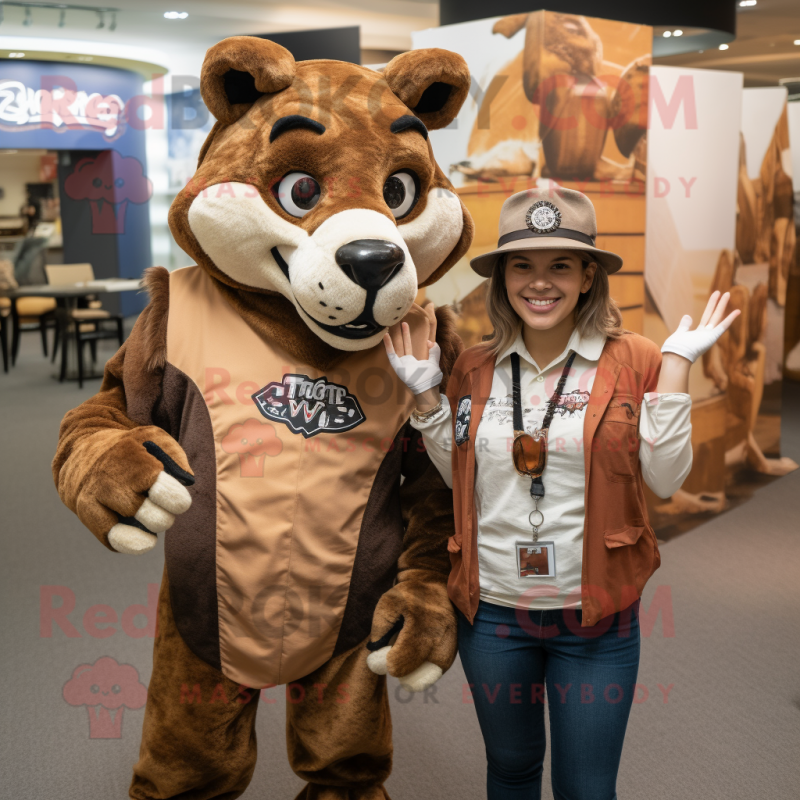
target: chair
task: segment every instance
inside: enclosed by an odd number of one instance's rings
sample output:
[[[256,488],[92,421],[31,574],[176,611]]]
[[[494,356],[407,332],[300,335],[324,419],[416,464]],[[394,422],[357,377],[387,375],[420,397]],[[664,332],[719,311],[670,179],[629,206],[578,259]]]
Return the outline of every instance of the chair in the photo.
[[[40,332],[44,357],[48,357],[47,334],[48,327],[56,328],[56,299],[45,297],[21,297],[14,302],[11,315],[12,326],[11,363],[15,364],[20,345],[21,333],[27,330]],[[43,237],[30,236],[19,242],[12,257],[15,278],[20,286],[31,285],[40,285],[46,282],[45,267],[48,238]]]
[[[6,297],[0,297],[0,350],[2,353],[3,371],[7,373],[9,365],[8,360],[8,326],[11,313],[12,301]],[[11,290],[17,288],[18,284],[14,275],[14,266],[11,260],[4,259],[0,259],[0,288],[4,290]]]
[[[93,362],[97,359],[96,342],[101,339],[117,338],[120,346],[124,343],[123,318],[99,307],[102,304],[94,300],[93,307],[70,309],[68,319],[62,319],[56,330],[53,352],[53,361],[60,341],[62,350],[60,381],[65,380],[67,361],[66,334],[71,329],[75,336],[77,353],[78,385],[82,388],[84,377],[84,345],[89,342]],[[91,263],[81,264],[49,265],[45,268],[49,285],[55,286],[95,280]],[[103,322],[112,322],[116,325],[113,330],[102,328]]]
[[[57,330],[55,315],[56,305],[55,299],[47,297],[22,297],[15,301],[16,310],[12,315],[12,340],[11,357],[12,365],[16,363],[20,345],[21,333],[25,331],[39,331],[41,336],[42,348],[45,359],[48,355],[47,330],[52,327]]]
[[[0,297],[0,350],[2,351],[3,371],[7,374],[9,365],[8,360],[8,334],[7,329],[8,323],[8,319],[10,315],[11,301],[4,297]]]

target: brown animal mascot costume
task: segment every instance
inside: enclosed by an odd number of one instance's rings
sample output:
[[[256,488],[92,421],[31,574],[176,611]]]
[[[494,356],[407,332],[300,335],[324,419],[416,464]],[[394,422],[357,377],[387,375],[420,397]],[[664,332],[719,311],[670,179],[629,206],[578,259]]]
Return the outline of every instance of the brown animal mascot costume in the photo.
[[[381,340],[386,329],[406,319],[417,342],[427,339],[429,318],[414,302],[418,288],[437,280],[465,253],[472,239],[472,221],[435,161],[427,132],[451,123],[468,93],[469,72],[461,57],[443,50],[415,50],[397,57],[382,72],[330,60],[296,62],[287,50],[265,39],[236,36],[209,49],[202,70],[202,95],[217,120],[202,149],[196,174],[172,205],[169,224],[178,243],[199,265],[173,271],[153,267],[146,276],[150,299],[126,343],[108,363],[100,392],[64,417],[52,471],[64,502],[110,550],[134,555],[148,552],[164,532],[166,561],[141,747],[130,798],[236,798],[247,788],[256,762],[255,719],[261,687],[288,683],[287,732],[290,766],[308,783],[298,797],[310,800],[380,800],[392,763],[391,727],[385,673],[397,676],[413,691],[427,687],[451,665],[456,653],[456,620],[446,592],[448,536],[453,534],[452,497],[408,422],[414,399],[390,367]],[[440,314],[438,335],[445,381],[459,348],[451,319]]]

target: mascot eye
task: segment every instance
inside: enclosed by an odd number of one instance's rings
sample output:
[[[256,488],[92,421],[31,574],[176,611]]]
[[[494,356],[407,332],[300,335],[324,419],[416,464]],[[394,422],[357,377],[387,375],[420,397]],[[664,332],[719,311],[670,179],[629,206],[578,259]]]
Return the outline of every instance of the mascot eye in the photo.
[[[295,217],[302,217],[316,206],[320,198],[320,185],[314,178],[307,174],[299,172],[293,172],[286,175],[278,184],[277,190],[273,190],[277,200],[285,211]]]
[[[396,219],[400,219],[408,214],[414,206],[418,195],[418,178],[410,171],[396,172],[388,178],[384,185],[383,192],[384,199]]]

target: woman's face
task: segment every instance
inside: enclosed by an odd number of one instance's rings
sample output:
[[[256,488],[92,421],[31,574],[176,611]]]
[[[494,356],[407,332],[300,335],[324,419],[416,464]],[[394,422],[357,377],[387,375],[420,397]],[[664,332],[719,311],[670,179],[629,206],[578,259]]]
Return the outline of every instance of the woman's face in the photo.
[[[514,251],[507,256],[505,271],[505,284],[510,303],[525,325],[538,330],[545,330],[555,327],[568,318],[572,319],[580,294],[590,288],[598,265],[594,261],[583,267],[581,253],[577,251],[541,249]]]

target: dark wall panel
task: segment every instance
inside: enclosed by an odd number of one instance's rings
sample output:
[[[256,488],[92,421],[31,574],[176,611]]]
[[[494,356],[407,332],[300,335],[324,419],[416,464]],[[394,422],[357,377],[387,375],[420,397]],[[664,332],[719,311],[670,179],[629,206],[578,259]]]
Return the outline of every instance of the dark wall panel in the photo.
[[[532,0],[495,0],[488,6],[484,0],[440,0],[440,23],[444,25],[546,9],[550,11],[591,16],[657,26],[680,25],[686,27],[708,28],[736,35],[736,2],[729,0],[652,0],[646,3],[641,0],[616,0],[606,3],[599,3],[594,0],[551,0],[545,3]]]
[[[296,61],[318,59],[330,59],[360,64],[360,30],[358,26],[348,27],[290,32],[258,34],[259,38],[264,38],[276,42],[291,52]]]

